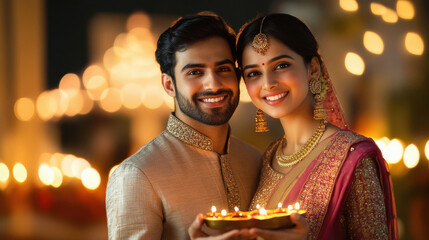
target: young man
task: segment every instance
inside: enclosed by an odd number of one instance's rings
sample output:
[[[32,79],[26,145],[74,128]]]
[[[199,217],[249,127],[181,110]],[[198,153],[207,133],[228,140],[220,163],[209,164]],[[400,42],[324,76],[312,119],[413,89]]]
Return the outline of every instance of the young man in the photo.
[[[243,210],[247,209],[257,185],[260,166],[260,153],[249,145],[231,136],[228,122],[239,102],[239,80],[235,65],[235,35],[232,29],[218,16],[211,14],[201,14],[180,18],[159,37],[156,56],[162,70],[162,83],[165,90],[175,101],[175,110],[170,116],[165,130],[158,136],[122,163],[110,177],[107,188],[106,203],[109,239],[189,239],[187,230],[198,213],[210,211],[212,205],[230,211],[236,206]]]

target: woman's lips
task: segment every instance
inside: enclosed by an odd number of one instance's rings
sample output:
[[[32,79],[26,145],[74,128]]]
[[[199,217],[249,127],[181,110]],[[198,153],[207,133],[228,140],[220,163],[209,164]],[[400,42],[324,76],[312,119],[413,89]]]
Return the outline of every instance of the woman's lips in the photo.
[[[284,91],[284,92],[270,94],[263,97],[263,98],[267,104],[272,105],[278,104],[279,103],[284,100],[287,95],[288,95],[288,91]]]

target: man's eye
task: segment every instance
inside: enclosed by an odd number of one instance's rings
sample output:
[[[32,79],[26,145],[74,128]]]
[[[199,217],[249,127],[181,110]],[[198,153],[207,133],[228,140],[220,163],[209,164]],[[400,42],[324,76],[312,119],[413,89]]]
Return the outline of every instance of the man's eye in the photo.
[[[197,70],[192,70],[188,72],[187,75],[196,75],[201,74],[201,71]]]
[[[255,77],[261,74],[259,73],[261,72],[255,71],[251,71],[253,72],[249,72],[246,76],[249,78]]]
[[[229,72],[232,70],[228,67],[221,67],[217,70],[220,72]]]
[[[291,65],[288,63],[280,63],[276,65],[275,69],[282,69],[287,68]]]

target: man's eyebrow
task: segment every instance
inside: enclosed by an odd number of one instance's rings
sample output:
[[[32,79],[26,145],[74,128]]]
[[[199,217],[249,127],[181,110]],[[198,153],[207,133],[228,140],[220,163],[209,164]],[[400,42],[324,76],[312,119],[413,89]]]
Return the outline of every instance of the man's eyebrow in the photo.
[[[268,62],[270,63],[283,58],[286,58],[294,60],[294,58],[288,55],[282,55],[275,57],[269,60]],[[258,66],[255,64],[251,64],[253,65],[246,65],[243,69],[243,71],[249,68],[254,68]]]
[[[203,64],[195,64],[191,63],[186,65],[181,69],[181,72],[185,71],[186,69],[193,68],[202,68],[206,66]]]
[[[225,60],[220,61],[216,63],[215,62],[215,66],[218,66],[226,64],[230,64],[234,66],[234,65],[233,61],[229,59],[225,59]]]

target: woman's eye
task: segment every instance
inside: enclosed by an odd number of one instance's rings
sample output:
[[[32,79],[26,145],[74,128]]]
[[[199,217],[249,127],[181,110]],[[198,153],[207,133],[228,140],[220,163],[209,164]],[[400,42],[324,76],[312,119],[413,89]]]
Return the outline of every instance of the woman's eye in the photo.
[[[291,65],[288,63],[280,63],[276,65],[275,69],[282,69],[287,68]]]
[[[246,76],[249,78],[255,77],[261,74],[259,73],[261,72],[255,71],[251,71],[253,72],[249,72]]]

